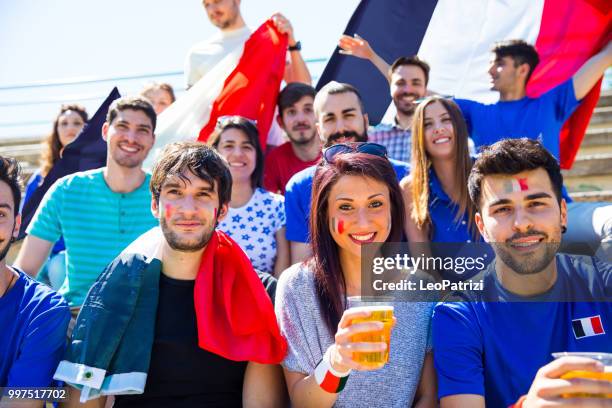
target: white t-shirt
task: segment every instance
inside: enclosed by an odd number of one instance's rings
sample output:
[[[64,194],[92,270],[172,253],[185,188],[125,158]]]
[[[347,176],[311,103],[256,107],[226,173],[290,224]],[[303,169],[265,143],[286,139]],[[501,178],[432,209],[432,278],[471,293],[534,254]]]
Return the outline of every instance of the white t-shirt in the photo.
[[[185,61],[185,78],[188,87],[192,86],[227,55],[238,47],[243,47],[246,40],[250,37],[252,31],[249,27],[245,26],[236,30],[227,32],[221,31],[211,39],[197,43],[189,51]]]
[[[276,232],[285,225],[284,197],[280,195],[271,193],[261,188],[257,188],[247,204],[238,208],[229,208],[228,214],[223,221],[219,223],[218,229],[228,234],[245,252],[251,261],[254,268],[260,271],[273,274],[277,251]]]

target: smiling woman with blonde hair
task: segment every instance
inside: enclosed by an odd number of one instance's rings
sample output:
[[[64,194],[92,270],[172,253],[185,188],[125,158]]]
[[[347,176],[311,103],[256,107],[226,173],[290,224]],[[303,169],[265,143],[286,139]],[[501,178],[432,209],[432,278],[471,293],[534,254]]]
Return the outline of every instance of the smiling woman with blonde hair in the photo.
[[[479,236],[473,223],[474,207],[470,200],[467,187],[467,181],[472,164],[472,159],[469,154],[467,127],[458,106],[451,100],[438,96],[431,96],[420,103],[415,112],[413,120],[411,173],[401,181],[401,186],[406,207],[405,232],[411,242],[470,242]]]

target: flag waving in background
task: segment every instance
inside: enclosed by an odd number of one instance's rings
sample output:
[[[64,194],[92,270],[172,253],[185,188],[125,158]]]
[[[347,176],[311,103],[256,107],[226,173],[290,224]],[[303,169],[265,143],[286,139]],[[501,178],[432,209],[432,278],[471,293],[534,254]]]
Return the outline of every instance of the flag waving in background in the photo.
[[[107,145],[102,136],[102,126],[105,122],[108,110],[112,102],[121,96],[116,86],[110,93],[76,138],[64,148],[60,159],[56,162],[44,179],[43,183],[35,190],[31,197],[24,205],[22,212],[22,221],[19,236],[19,240],[25,237],[25,232],[46,192],[57,180],[67,175],[77,172],[99,168],[106,165],[107,151]]]
[[[527,86],[527,95],[534,98],[571,77],[588,58],[600,50],[610,37],[612,15],[609,1],[602,0],[471,0],[458,2],[454,0],[362,0],[348,24],[344,34],[351,35],[356,33],[365,38],[381,57],[389,63],[401,56],[417,54],[432,66],[428,87],[432,91],[491,104],[498,100],[498,94],[490,90],[489,77],[487,73],[491,47],[495,42],[510,39],[522,39],[536,46],[541,60]],[[391,102],[386,81],[369,61],[341,55],[336,48],[318,84],[318,89],[331,80],[351,83],[361,91],[372,124],[380,122]],[[571,167],[599,94],[597,84],[566,123],[560,135],[560,156],[562,169]]]
[[[287,44],[287,36],[279,33],[270,18],[252,34],[242,47],[229,52],[223,59],[180,98],[161,114],[158,119],[155,143],[143,166],[150,169],[164,146],[175,141],[206,141],[214,128],[219,117],[230,115],[240,115],[257,122],[262,148],[266,147],[266,141],[275,110],[276,99],[284,73]]]

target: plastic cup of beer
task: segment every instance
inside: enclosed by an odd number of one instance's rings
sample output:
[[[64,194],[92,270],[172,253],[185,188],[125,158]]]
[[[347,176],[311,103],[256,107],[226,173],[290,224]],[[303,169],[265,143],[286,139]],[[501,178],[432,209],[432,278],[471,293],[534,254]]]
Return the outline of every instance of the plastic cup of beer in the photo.
[[[598,352],[559,352],[551,354],[557,359],[566,356],[584,357],[594,359],[604,364],[604,372],[595,372],[579,370],[575,370],[568,372],[561,376],[562,379],[582,378],[587,379],[593,379],[603,381],[608,381],[612,382],[612,353]],[[562,398],[593,398],[612,399],[612,394],[600,394],[578,393],[562,394]]]
[[[353,310],[367,311],[371,314],[367,317],[352,319],[351,324],[375,321],[382,322],[384,327],[381,330],[356,334],[351,337],[351,342],[384,342],[387,346],[385,350],[377,352],[353,352],[352,359],[356,362],[365,366],[373,368],[380,368],[388,362],[389,357],[391,333],[393,322],[393,318],[394,308],[389,301],[377,298],[363,298],[359,296],[347,297],[347,308]]]

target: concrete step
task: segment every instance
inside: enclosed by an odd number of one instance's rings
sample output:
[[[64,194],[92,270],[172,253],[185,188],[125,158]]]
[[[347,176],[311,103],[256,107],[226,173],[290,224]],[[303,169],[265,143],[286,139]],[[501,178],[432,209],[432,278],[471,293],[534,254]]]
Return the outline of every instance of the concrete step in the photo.
[[[33,164],[37,164],[39,160],[41,153],[43,149],[43,144],[39,142],[36,143],[4,146],[0,146],[0,156],[8,157],[12,157],[22,162],[27,162]]]
[[[586,192],[574,193],[570,193],[571,198],[575,201],[580,202],[612,202],[612,190],[604,190],[606,191]]]
[[[598,107],[607,106],[612,106],[612,90],[606,90],[601,92],[600,97],[597,104]]]
[[[564,177],[578,177],[583,176],[606,175],[612,175],[612,153],[599,153],[595,154],[591,154],[577,157],[573,165],[572,169],[563,171]]]
[[[612,175],[595,175],[591,176],[586,176],[568,177],[564,176],[564,184],[570,193],[578,192],[599,191],[612,190]]]
[[[612,106],[600,106],[596,107],[594,111],[590,121],[590,125],[595,125],[612,124]]]
[[[600,128],[589,127],[582,142],[581,147],[596,147],[601,146],[612,145],[612,126]]]

